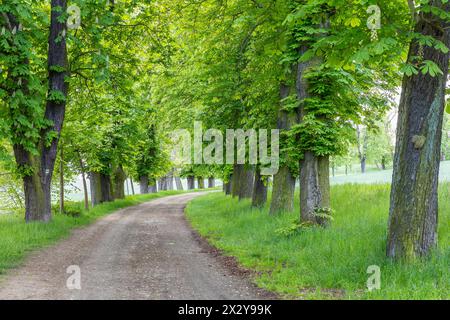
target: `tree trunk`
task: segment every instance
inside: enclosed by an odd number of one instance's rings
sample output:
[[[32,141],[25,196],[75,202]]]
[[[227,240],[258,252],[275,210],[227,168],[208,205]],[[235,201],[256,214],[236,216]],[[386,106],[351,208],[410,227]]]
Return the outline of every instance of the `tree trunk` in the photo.
[[[161,176],[160,183],[160,190],[162,191],[166,191],[167,189],[167,178],[168,177],[164,176],[162,178]]]
[[[360,161],[361,167],[361,173],[363,173],[363,175],[366,171],[366,158],[364,155],[361,159],[361,163]]]
[[[272,191],[272,197],[270,209],[270,214],[276,214],[280,212],[289,212],[294,210],[294,202],[295,180],[288,166],[285,164],[280,167],[278,171],[274,176]],[[280,105],[277,122],[277,128],[282,131],[288,131],[296,121],[296,115],[289,113],[282,108],[282,105]],[[280,87],[280,101],[282,101],[288,97],[291,89],[286,84],[282,83]],[[289,158],[285,160],[289,162]]]
[[[329,169],[329,157],[317,157],[311,152],[306,152],[303,159],[300,163],[301,170],[300,187],[300,198],[301,220],[303,222],[308,222],[325,226],[329,224],[329,219],[317,216],[317,214],[324,214],[323,209],[330,209],[330,192]]]
[[[64,203],[65,199],[64,188],[65,183],[64,180],[64,156],[63,147],[61,144],[60,153],[60,214],[64,214],[65,212],[65,207]]]
[[[109,175],[104,174],[100,174],[101,194],[100,203],[109,202],[114,201],[113,192],[111,181],[111,176]]]
[[[202,177],[197,177],[198,185],[198,189],[205,189],[205,187],[204,178]]]
[[[135,191],[134,187],[133,180],[134,179],[130,178],[130,183],[132,195],[135,195]]]
[[[394,161],[393,180],[391,192],[391,202],[389,218],[387,248],[387,256],[394,258],[404,258],[411,260],[417,257],[428,255],[437,244],[439,156],[441,148],[443,114],[445,105],[445,93],[450,53],[445,54],[438,50],[431,47],[420,48],[416,40],[410,46],[409,57],[420,56],[423,50],[423,60],[429,60],[435,62],[443,73],[432,77],[428,74],[419,73],[410,77],[404,76],[398,117],[396,149]],[[415,29],[417,33],[439,39],[449,48],[450,38],[449,24],[430,14],[420,16]],[[450,9],[450,3],[444,4],[436,0],[429,3],[440,8],[448,13]]]
[[[329,219],[316,216],[330,207],[330,194],[329,171],[329,156],[319,157],[312,152],[308,150],[304,152],[304,156],[300,163],[300,215],[301,221],[325,226],[329,223]],[[305,77],[308,70],[319,61],[306,61],[298,64],[296,84],[298,101],[303,101],[310,97],[308,83]],[[298,117],[301,122],[307,114],[304,108],[300,107],[298,111]],[[303,55],[309,49],[306,45],[300,48],[300,54]]]
[[[122,165],[119,165],[116,170],[114,176],[114,199],[124,199],[125,197],[125,187],[126,175],[123,169]]]
[[[68,78],[66,41],[65,37],[60,37],[66,28],[65,21],[61,21],[61,15],[65,13],[67,5],[66,0],[51,0],[51,18],[48,42],[48,95],[44,117],[51,124],[41,131],[39,141],[37,145],[37,154],[33,155],[21,145],[13,145],[17,166],[21,168],[25,168],[29,171],[23,177],[25,200],[25,218],[27,222],[36,221],[47,222],[51,220],[51,184],[57,152],[57,148],[64,119],[68,89],[67,76]],[[19,28],[20,22],[11,14],[6,14],[12,29]],[[25,93],[28,89],[28,78],[19,78]],[[47,135],[51,132],[55,132],[56,136],[49,143]],[[24,63],[28,65],[29,61],[25,58]],[[64,99],[55,97],[61,95]]]
[[[188,190],[192,190],[195,189],[195,177],[193,176],[188,176],[187,179],[187,186]]]
[[[208,180],[208,188],[215,188],[215,178],[213,177],[209,177]]]
[[[381,162],[381,168],[382,170],[386,170],[386,158],[384,157],[382,157]]]
[[[112,194],[111,181],[111,177],[108,175],[100,173],[96,173],[90,172],[91,197],[92,205],[94,206],[102,203],[109,202],[113,200]]]
[[[89,177],[90,182],[91,200],[92,206],[95,206],[101,203],[102,201],[101,197],[102,193],[101,186],[101,181],[100,174],[98,173],[90,172]]]
[[[157,191],[157,184],[156,179],[152,178],[150,178],[149,181],[149,193],[157,193],[158,189]]]
[[[229,177],[227,182],[224,182],[224,191],[226,195],[230,195],[231,194],[232,186],[233,175],[231,174]]]
[[[80,163],[80,168],[82,179],[84,195],[84,207],[87,212],[89,209],[89,201],[87,184],[86,179],[86,174],[83,161],[80,153],[78,151],[78,155]]]
[[[270,209],[270,214],[276,214],[282,212],[292,212],[294,209],[294,196],[296,179],[292,175],[288,167],[286,166],[281,166],[278,172],[274,175],[272,191],[272,199]]]
[[[179,176],[175,176],[175,181],[177,190],[182,191],[183,191],[183,187],[181,179]]]
[[[140,194],[148,194],[149,192],[149,180],[148,176],[141,176],[139,180],[140,186]]]
[[[255,171],[254,185],[252,199],[252,207],[261,208],[263,208],[266,203],[267,199],[267,186],[263,180],[260,172],[260,168],[258,167]]]
[[[166,190],[174,190],[173,180],[174,180],[173,170],[169,172],[166,177],[166,182],[167,186]]]
[[[233,171],[231,185],[231,193],[233,197],[235,197],[239,196],[240,182],[240,177],[243,172],[244,168],[244,165],[240,164],[234,164],[233,167]]]
[[[245,199],[247,198],[251,199],[253,194],[253,190],[255,174],[255,169],[252,167],[248,167],[248,168],[244,166],[242,172],[242,173],[239,179],[240,180],[239,185],[239,200]]]

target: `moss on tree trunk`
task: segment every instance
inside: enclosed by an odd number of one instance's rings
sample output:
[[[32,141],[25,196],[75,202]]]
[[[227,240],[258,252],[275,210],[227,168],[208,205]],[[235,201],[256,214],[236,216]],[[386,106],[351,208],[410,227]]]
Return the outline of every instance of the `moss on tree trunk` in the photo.
[[[306,152],[303,159],[300,163],[301,172],[300,181],[300,201],[301,221],[325,226],[329,224],[329,219],[317,216],[324,208],[330,208],[330,192],[329,169],[329,156],[317,157],[311,152]]]
[[[403,258],[410,260],[427,255],[437,245],[438,205],[438,189],[439,161],[442,133],[443,114],[445,105],[445,91],[450,56],[429,46],[421,48],[416,41],[410,45],[409,57],[419,56],[423,50],[423,59],[435,62],[443,73],[433,77],[428,74],[419,73],[410,77],[404,76],[398,117],[396,151],[394,161],[394,167],[389,218],[387,246],[387,256],[394,258]],[[449,24],[430,14],[426,14],[418,20],[415,31],[425,36],[430,36],[440,40],[448,47],[450,43]],[[444,5],[439,1],[433,1],[435,5],[449,12],[450,3]]]
[[[294,203],[295,179],[287,166],[283,166],[279,168],[279,171],[274,176],[272,191],[272,199],[270,209],[270,214],[276,214],[282,212],[290,212],[294,210]]]
[[[234,164],[233,166],[233,170],[231,188],[231,194],[233,197],[237,197],[239,196],[240,180],[240,176],[242,173],[244,165],[240,164]]]
[[[239,200],[246,199],[251,199],[253,194],[253,190],[255,174],[255,170],[254,167],[248,167],[244,166],[240,176],[239,179],[240,180],[239,185]]]

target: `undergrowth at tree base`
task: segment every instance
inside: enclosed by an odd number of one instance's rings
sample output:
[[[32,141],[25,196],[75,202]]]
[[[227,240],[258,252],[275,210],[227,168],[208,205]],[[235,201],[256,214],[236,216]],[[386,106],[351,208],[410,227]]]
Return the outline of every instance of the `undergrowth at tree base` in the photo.
[[[236,257],[242,266],[256,271],[255,283],[265,289],[276,292],[289,299],[450,299],[450,223],[450,209],[449,184],[442,184],[440,188],[439,247],[429,258],[409,263],[392,261],[385,256],[390,187],[386,185],[347,184],[332,187],[333,220],[329,228],[313,227],[301,227],[292,223],[299,218],[299,204],[297,200],[295,211],[274,216],[269,215],[268,204],[263,210],[251,209],[249,201],[240,201],[220,193],[210,194],[193,200],[186,209],[187,216],[193,227],[214,246],[223,251],[227,255]],[[381,271],[381,290],[367,290],[367,281],[372,274],[367,273],[369,266],[379,266]]]

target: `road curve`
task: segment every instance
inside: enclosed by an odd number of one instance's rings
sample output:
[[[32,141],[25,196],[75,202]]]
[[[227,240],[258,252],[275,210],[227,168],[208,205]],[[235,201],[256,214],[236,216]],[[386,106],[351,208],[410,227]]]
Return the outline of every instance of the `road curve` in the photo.
[[[184,209],[188,201],[204,193],[192,193],[162,198],[134,207],[124,209],[103,218],[88,227],[74,230],[70,237],[54,245],[31,254],[21,267],[10,271],[0,282],[0,299],[30,299],[83,300],[88,299],[103,300],[130,299],[134,300],[173,299],[264,299],[264,293],[249,282],[247,278],[234,273],[217,258],[210,254],[198,240],[184,217]],[[81,289],[68,289],[67,281],[70,276],[67,272],[68,266],[79,266]]]

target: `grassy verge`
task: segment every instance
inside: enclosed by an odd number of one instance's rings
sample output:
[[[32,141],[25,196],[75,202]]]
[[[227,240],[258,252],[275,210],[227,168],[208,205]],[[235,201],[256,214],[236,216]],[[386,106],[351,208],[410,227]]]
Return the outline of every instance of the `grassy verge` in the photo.
[[[120,209],[140,204],[160,197],[184,193],[181,191],[164,191],[155,194],[139,195],[128,197],[125,199],[99,205],[87,212],[82,209],[82,203],[72,203],[68,206],[69,212],[82,212],[79,216],[75,217],[67,215],[56,214],[51,222],[47,224],[37,223],[26,224],[22,215],[0,215],[0,274],[4,273],[7,269],[15,267],[19,264],[29,251],[57,242],[56,241],[69,235],[72,229],[90,224],[100,217],[107,215]]]
[[[450,299],[450,213],[449,184],[442,185],[440,189],[440,202],[439,249],[434,252],[430,260],[413,262],[409,264],[395,263],[385,257],[386,233],[389,204],[389,185],[348,185],[332,186],[332,206],[335,211],[333,225],[330,229],[310,228],[288,236],[280,234],[277,230],[288,228],[298,216],[299,209],[297,204],[295,213],[286,213],[275,217],[269,216],[267,207],[260,211],[251,209],[248,201],[238,201],[221,193],[211,194],[195,199],[188,206],[186,212],[191,224],[215,246],[224,251],[226,255],[235,256],[244,267],[256,270],[260,273],[255,279],[256,283],[263,288],[280,293],[287,298],[326,299]],[[370,292],[365,288],[368,279],[367,268],[372,265],[381,267],[381,289]]]

